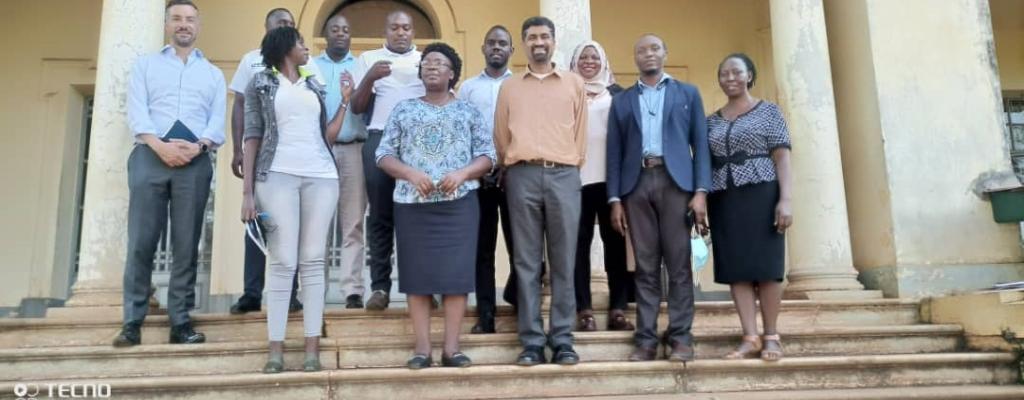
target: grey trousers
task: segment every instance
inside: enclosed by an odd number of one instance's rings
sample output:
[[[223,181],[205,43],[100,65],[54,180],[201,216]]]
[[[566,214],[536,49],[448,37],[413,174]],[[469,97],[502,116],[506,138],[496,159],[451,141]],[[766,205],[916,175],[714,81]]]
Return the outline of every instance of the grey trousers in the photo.
[[[129,195],[127,255],[123,279],[123,318],[125,323],[142,323],[147,315],[155,253],[162,233],[167,228],[169,211],[172,259],[167,300],[167,308],[171,325],[178,325],[190,322],[188,311],[195,307],[195,285],[197,270],[198,248],[205,208],[209,193],[213,170],[208,154],[201,154],[186,166],[175,168],[165,165],[151,148],[145,145],[136,145],[129,156],[127,168]]]
[[[273,341],[284,341],[288,316],[289,300],[292,295],[292,283],[297,272],[303,292],[304,337],[315,337],[321,335],[325,300],[325,256],[328,236],[338,201],[339,193],[338,179],[312,178],[274,172],[269,172],[265,181],[256,182],[254,192],[258,209],[268,215],[264,221],[269,253],[269,267],[267,277],[267,312],[268,340]]]
[[[514,243],[514,267],[518,280],[518,334],[522,346],[549,346],[571,345],[573,341],[572,331],[575,319],[574,276],[575,257],[581,205],[581,182],[578,168],[569,166],[547,168],[538,165],[518,164],[507,169],[505,177],[506,193],[511,218]],[[540,284],[541,265],[545,254],[545,248],[547,253],[552,295],[548,336],[544,334],[541,312],[542,294]]]
[[[339,279],[342,299],[352,295],[364,296],[365,288],[363,273],[365,267],[364,246],[364,224],[368,204],[362,156],[363,143],[353,143],[349,144],[334,144],[333,149],[335,160],[339,167],[339,186],[338,219],[339,230],[342,240],[340,275]]]
[[[665,168],[657,167],[643,170],[636,188],[623,199],[636,261],[636,291],[637,327],[634,337],[636,346],[651,348],[658,345],[657,322],[662,295],[661,270],[663,260],[669,280],[668,306],[669,324],[664,336],[669,344],[677,342],[692,345],[691,331],[694,313],[694,291],[691,268],[690,223],[687,217],[691,193],[684,192],[675,185]]]

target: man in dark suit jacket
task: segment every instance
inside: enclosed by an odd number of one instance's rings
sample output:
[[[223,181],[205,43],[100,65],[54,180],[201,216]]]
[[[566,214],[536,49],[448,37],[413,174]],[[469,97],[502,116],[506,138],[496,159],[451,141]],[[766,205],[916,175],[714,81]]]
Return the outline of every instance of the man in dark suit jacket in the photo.
[[[629,232],[636,258],[637,328],[635,335],[636,348],[629,358],[633,361],[654,360],[658,343],[657,322],[662,291],[660,270],[663,260],[668,273],[669,285],[668,302],[669,324],[665,337],[670,360],[689,361],[694,359],[691,329],[694,312],[694,302],[689,243],[691,222],[687,215],[690,210],[699,230],[706,230],[706,194],[711,185],[711,167],[705,115],[697,87],[675,80],[663,71],[666,54],[665,42],[657,36],[648,34],[641,37],[635,45],[635,60],[642,76],[638,83],[614,98],[609,116],[607,147],[607,187],[613,224],[620,233]]]

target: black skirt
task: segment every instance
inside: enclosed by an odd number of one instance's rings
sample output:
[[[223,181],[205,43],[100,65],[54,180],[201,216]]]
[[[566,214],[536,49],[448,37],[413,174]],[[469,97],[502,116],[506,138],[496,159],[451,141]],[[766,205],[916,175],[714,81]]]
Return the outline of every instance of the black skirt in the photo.
[[[458,200],[430,203],[406,204],[394,203],[394,214],[397,254],[399,292],[416,295],[451,294],[468,294],[475,290],[475,265],[479,226],[479,205],[476,192],[472,191]]]
[[[725,284],[744,282],[782,281],[784,277],[785,236],[778,233],[774,225],[775,211],[779,196],[778,181],[772,181],[736,187],[731,185],[725,190],[712,193],[708,197],[708,209],[711,231],[714,262],[714,279],[716,283]]]

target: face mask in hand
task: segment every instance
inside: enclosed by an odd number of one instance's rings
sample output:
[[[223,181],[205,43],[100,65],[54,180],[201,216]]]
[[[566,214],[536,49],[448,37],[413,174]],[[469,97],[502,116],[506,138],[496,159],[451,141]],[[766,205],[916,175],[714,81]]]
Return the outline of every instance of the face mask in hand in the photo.
[[[693,281],[695,286],[699,285],[699,274],[705,267],[709,258],[709,248],[703,237],[696,233],[695,235],[691,236],[691,249],[692,257],[691,261]]]

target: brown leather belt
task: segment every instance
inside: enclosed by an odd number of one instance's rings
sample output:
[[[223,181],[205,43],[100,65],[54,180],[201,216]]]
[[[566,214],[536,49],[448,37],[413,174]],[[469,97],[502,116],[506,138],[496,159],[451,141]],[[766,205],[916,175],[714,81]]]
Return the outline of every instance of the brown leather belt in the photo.
[[[642,161],[642,168],[646,169],[660,167],[664,166],[664,161],[663,157],[656,157],[651,156],[645,157]]]
[[[564,164],[550,161],[542,160],[527,160],[520,163],[531,165],[536,165],[541,166],[545,168],[572,167],[572,165]]]

